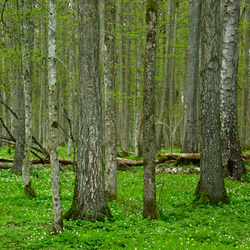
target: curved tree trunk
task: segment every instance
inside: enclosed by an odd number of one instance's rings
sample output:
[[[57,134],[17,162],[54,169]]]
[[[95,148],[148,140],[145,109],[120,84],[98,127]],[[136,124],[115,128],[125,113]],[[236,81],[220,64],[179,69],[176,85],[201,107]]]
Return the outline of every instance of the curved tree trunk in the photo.
[[[105,195],[104,182],[103,150],[102,112],[102,104],[100,84],[100,66],[99,43],[100,39],[99,28],[99,21],[98,0],[80,0],[79,3],[79,92],[80,104],[79,127],[78,155],[74,197],[71,209],[65,215],[66,219],[84,219],[94,221],[99,220],[104,221],[106,216],[110,216],[110,212],[108,208]]]
[[[228,201],[224,184],[224,180],[223,173],[221,155],[220,124],[219,104],[220,70],[220,37],[220,0],[203,0],[202,3],[201,39],[201,118],[201,159],[200,166],[201,170],[200,179],[196,192],[197,198],[197,203],[203,203],[212,202],[216,203]]]
[[[222,8],[223,14],[223,28],[222,51],[222,60],[220,94],[221,127],[222,153],[222,163],[227,176],[230,176],[238,180],[242,178],[244,171],[244,167],[241,156],[240,142],[239,142],[237,118],[237,90],[238,86],[237,82],[238,62],[238,28],[240,9],[240,4],[238,0],[233,1],[229,0],[222,0],[223,2]]]

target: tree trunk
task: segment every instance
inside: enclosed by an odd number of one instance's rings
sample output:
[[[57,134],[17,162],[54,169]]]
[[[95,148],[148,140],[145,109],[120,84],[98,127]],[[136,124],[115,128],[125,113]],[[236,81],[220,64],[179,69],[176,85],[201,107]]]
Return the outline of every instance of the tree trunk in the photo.
[[[200,27],[201,5],[201,0],[192,0],[190,5],[189,25],[188,47],[187,54],[187,68],[185,88],[184,101],[183,127],[184,131],[184,136],[182,148],[182,153],[196,153],[198,149],[197,142],[197,108],[198,103],[197,97],[199,77],[199,55],[200,33]]]
[[[80,0],[79,3],[79,91],[80,103],[79,132],[78,155],[74,196],[71,209],[65,215],[66,219],[84,219],[94,221],[100,220],[104,221],[106,217],[111,215],[106,201],[104,185],[103,150],[103,142],[102,119],[100,79],[100,56],[99,43],[100,39],[99,28],[99,21],[98,0]]]
[[[23,2],[22,6],[23,6],[23,27],[22,56],[22,66],[24,91],[25,111],[25,136],[24,153],[24,157],[22,169],[22,173],[23,181],[24,191],[26,195],[32,197],[37,197],[31,184],[29,168],[30,166],[30,154],[32,143],[32,89],[33,75],[32,71],[33,71],[32,55],[34,40],[34,25],[31,21],[31,14],[33,7],[33,0],[28,0]]]
[[[119,65],[119,92],[120,96],[119,109],[117,113],[118,117],[117,116],[118,124],[118,136],[121,141],[122,132],[123,116],[124,110],[123,101],[124,95],[123,97],[124,89],[124,40],[123,27],[124,23],[123,16],[123,0],[120,0],[119,3],[119,11],[118,15],[119,19],[119,32],[120,36],[119,43],[119,59],[118,57]]]
[[[166,27],[167,31],[166,48],[165,60],[164,79],[163,93],[161,101],[160,109],[159,122],[157,125],[156,144],[156,148],[157,152],[161,152],[161,144],[163,136],[163,124],[164,122],[169,123],[169,95],[170,85],[171,73],[170,75],[171,69],[171,60],[170,56],[171,52],[172,30],[172,25],[173,5],[173,0],[169,0],[168,3],[168,19]]]
[[[115,36],[113,33],[116,27],[116,8],[114,0],[105,0],[104,18],[105,26],[104,53],[104,78],[105,100],[105,186],[106,196],[108,200],[112,200],[116,199],[117,195],[117,142],[116,119],[116,112],[115,89]]]
[[[243,115],[242,128],[242,149],[248,149],[248,134],[247,132],[249,127],[248,125],[249,105],[249,89],[250,69],[250,30],[249,27],[246,31],[245,54],[245,79],[243,85],[243,112],[242,117]],[[250,22],[250,8],[249,4],[250,4],[249,0],[247,0],[248,4],[246,12],[246,20],[249,24]]]
[[[125,54],[124,66],[125,66],[124,74],[123,89],[123,113],[120,114],[124,117],[122,118],[121,131],[121,150],[124,156],[128,155],[130,143],[130,98],[129,100],[130,94],[130,79],[131,81],[130,73],[131,75],[130,68],[130,60],[131,40],[129,36],[127,35],[126,39]],[[126,33],[130,33],[131,13],[131,2],[127,2],[127,10],[125,22],[126,22]]]
[[[18,174],[22,174],[22,169],[24,154],[25,134],[25,119],[24,100],[24,96],[23,87],[21,79],[21,74],[18,69],[17,72],[17,97],[18,111],[17,130],[16,151],[15,149],[14,162],[13,173]]]
[[[238,86],[237,82],[238,62],[238,28],[240,9],[239,0],[232,1],[230,0],[222,0],[223,2],[222,7],[223,15],[223,28],[222,51],[222,60],[220,94],[221,130],[222,152],[222,164],[227,176],[230,176],[237,180],[241,179],[245,171],[242,160],[238,133],[237,114],[237,90]]]
[[[220,124],[219,102],[220,70],[220,54],[221,50],[220,29],[220,0],[203,0],[202,3],[201,39],[201,159],[200,166],[201,168],[200,181],[197,187],[196,193],[197,197],[197,203],[207,203],[211,202],[216,203],[228,201],[224,181],[221,156]]]
[[[147,0],[146,5],[146,31],[145,64],[145,75],[143,103],[143,138],[144,178],[144,192],[143,201],[144,205],[143,216],[144,218],[159,219],[160,216],[157,208],[156,199],[155,171],[155,158],[156,150],[155,127],[155,92],[156,82],[155,78],[156,68],[156,55],[157,33],[157,12],[158,8],[157,4],[158,0]]]
[[[63,231],[62,205],[60,188],[60,177],[58,155],[58,123],[57,118],[56,91],[57,82],[56,65],[56,10],[56,0],[49,0],[49,11],[48,34],[48,73],[49,95],[49,141],[51,169],[52,191],[53,218],[53,231],[56,233]]]

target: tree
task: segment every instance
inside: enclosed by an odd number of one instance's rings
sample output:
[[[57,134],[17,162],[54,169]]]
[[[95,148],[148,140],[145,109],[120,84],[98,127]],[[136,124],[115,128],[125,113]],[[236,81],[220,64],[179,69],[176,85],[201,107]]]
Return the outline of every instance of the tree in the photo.
[[[171,73],[171,60],[170,56],[171,52],[172,30],[173,22],[172,24],[173,8],[173,0],[169,0],[168,3],[168,18],[166,27],[167,31],[166,48],[165,62],[164,73],[164,80],[163,93],[160,106],[159,123],[156,136],[156,143],[157,151],[160,152],[161,150],[161,145],[163,134],[163,128],[162,124],[166,121],[167,125],[169,123],[168,119],[169,115],[169,110],[167,110],[169,107],[169,95],[170,89]],[[167,114],[167,119],[166,116],[166,112]]]
[[[19,79],[20,72],[18,73],[17,92],[17,103],[19,108],[18,111],[19,117],[18,115],[17,126],[17,131],[16,148],[14,157],[13,172],[13,173],[18,174],[22,174],[22,169],[24,153],[25,133],[25,118],[24,99],[24,95],[22,82]]]
[[[117,193],[117,142],[116,119],[116,112],[115,89],[115,36],[114,32],[116,25],[116,10],[115,1],[111,0],[105,0],[104,17],[105,32],[104,45],[104,79],[105,101],[105,166],[105,186],[106,196],[108,200],[116,199]]]
[[[200,33],[200,26],[201,4],[201,0],[192,0],[190,5],[189,18],[189,30],[188,43],[186,72],[186,81],[185,86],[183,118],[184,125],[183,126],[184,132],[184,136],[182,148],[182,153],[196,153],[198,149],[197,144],[197,111],[198,107],[197,98],[199,78],[199,55]]]
[[[63,231],[62,205],[60,189],[60,177],[58,155],[58,124],[57,119],[56,96],[56,87],[57,83],[56,68],[56,10],[56,0],[50,0],[49,3],[48,43],[48,73],[49,95],[49,123],[50,133],[49,140],[51,170],[52,188],[53,219],[53,231],[56,233]]]
[[[79,219],[84,219],[94,221],[99,220],[104,221],[105,217],[111,215],[106,201],[104,185],[103,150],[103,144],[102,117],[100,81],[100,58],[99,43],[100,39],[99,28],[99,9],[97,0],[80,0],[79,3],[79,87],[80,108],[79,121],[79,135],[78,150],[77,167],[75,185],[74,196],[71,209],[66,213],[65,218],[74,220]]]
[[[24,191],[27,196],[36,197],[36,195],[32,186],[30,178],[29,165],[30,167],[30,154],[32,143],[32,92],[33,70],[32,55],[33,51],[34,39],[34,25],[31,20],[31,15],[33,7],[33,0],[25,0],[22,2],[23,12],[22,43],[22,71],[23,77],[22,75],[24,90],[25,112],[25,135],[24,154],[24,158],[22,168],[22,172]]]
[[[223,4],[222,3],[223,29],[221,74],[220,97],[221,127],[222,155],[222,163],[227,175],[239,180],[242,178],[244,171],[244,166],[242,161],[240,145],[238,133],[237,114],[237,91],[238,85],[237,81],[238,63],[238,35],[240,8],[239,0],[232,1],[228,0],[222,0]]]
[[[243,84],[243,97],[242,95],[243,102],[242,106],[243,111],[242,118],[242,137],[241,144],[243,149],[247,149],[249,144],[248,143],[249,139],[248,138],[248,125],[249,103],[249,83],[250,69],[249,71],[250,65],[250,52],[249,54],[250,48],[250,30],[249,26],[248,26],[245,33],[245,50],[245,70],[244,74],[245,78]],[[245,18],[247,23],[250,23],[250,1],[248,0],[245,2],[247,3],[246,10]]]
[[[201,30],[201,99],[201,138],[200,167],[201,171],[200,176],[200,180],[196,190],[197,200],[198,203],[215,202],[215,203],[228,201],[224,181],[221,156],[220,124],[219,102],[220,72],[220,55],[221,51],[220,22],[220,1],[216,0],[202,0],[202,7]]]
[[[147,28],[146,33],[145,66],[145,72],[143,100],[143,154],[144,164],[143,162],[144,170],[144,192],[143,201],[144,205],[143,216],[145,218],[149,217],[152,219],[159,219],[159,214],[157,209],[156,198],[155,173],[155,158],[156,150],[155,127],[155,90],[156,82],[155,78],[156,64],[157,20],[158,0],[147,0],[146,5],[146,26]]]

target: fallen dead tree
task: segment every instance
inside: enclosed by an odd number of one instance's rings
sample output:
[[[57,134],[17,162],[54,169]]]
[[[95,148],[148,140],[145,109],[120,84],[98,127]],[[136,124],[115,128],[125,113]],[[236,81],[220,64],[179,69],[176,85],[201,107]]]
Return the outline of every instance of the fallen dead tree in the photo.
[[[199,164],[200,160],[200,154],[196,153],[196,154],[170,153],[172,154],[165,153],[161,153],[163,154],[158,154],[156,161],[155,159],[156,167],[165,167],[170,165],[173,166],[182,165],[195,164],[195,165]],[[118,169],[126,169],[126,167],[136,167],[143,166],[143,162],[142,160],[138,161],[131,160],[118,157],[117,160]],[[50,162],[49,158],[41,158],[40,156],[40,158],[36,160],[32,160],[31,163],[32,165],[45,164],[50,164]],[[73,165],[74,161],[73,159],[59,159],[59,163],[64,166],[69,165]],[[0,157],[0,162],[10,163],[13,162],[13,159],[6,158]],[[242,153],[242,156],[243,160],[250,160],[250,153]],[[76,160],[74,164],[77,164]]]
[[[199,167],[181,168],[183,167],[175,168],[171,168],[167,167],[169,168],[157,168],[155,169],[156,173],[161,173],[176,174],[176,175],[179,174],[200,174],[200,169]]]

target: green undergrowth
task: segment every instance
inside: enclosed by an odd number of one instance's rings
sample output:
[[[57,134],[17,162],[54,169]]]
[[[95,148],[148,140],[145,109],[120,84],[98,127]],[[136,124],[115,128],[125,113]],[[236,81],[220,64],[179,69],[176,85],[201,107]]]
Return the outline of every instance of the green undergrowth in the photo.
[[[0,171],[0,249],[105,249],[236,249],[250,249],[250,188],[248,182],[237,182],[226,179],[226,187],[231,203],[224,205],[214,206],[210,205],[206,206],[192,207],[192,202],[194,198],[194,192],[199,179],[199,175],[178,175],[158,174],[156,180],[158,205],[162,221],[152,221],[148,219],[142,219],[143,203],[143,172],[140,166],[136,172],[118,172],[118,201],[112,201],[109,205],[113,217],[111,221],[93,223],[84,221],[64,221],[64,232],[54,235],[50,233],[52,217],[51,189],[50,170],[31,170],[32,182],[38,198],[29,198],[24,195],[21,176],[12,175],[11,170]],[[67,171],[61,174],[63,209],[64,214],[70,207],[73,195],[74,183],[74,172]]]

